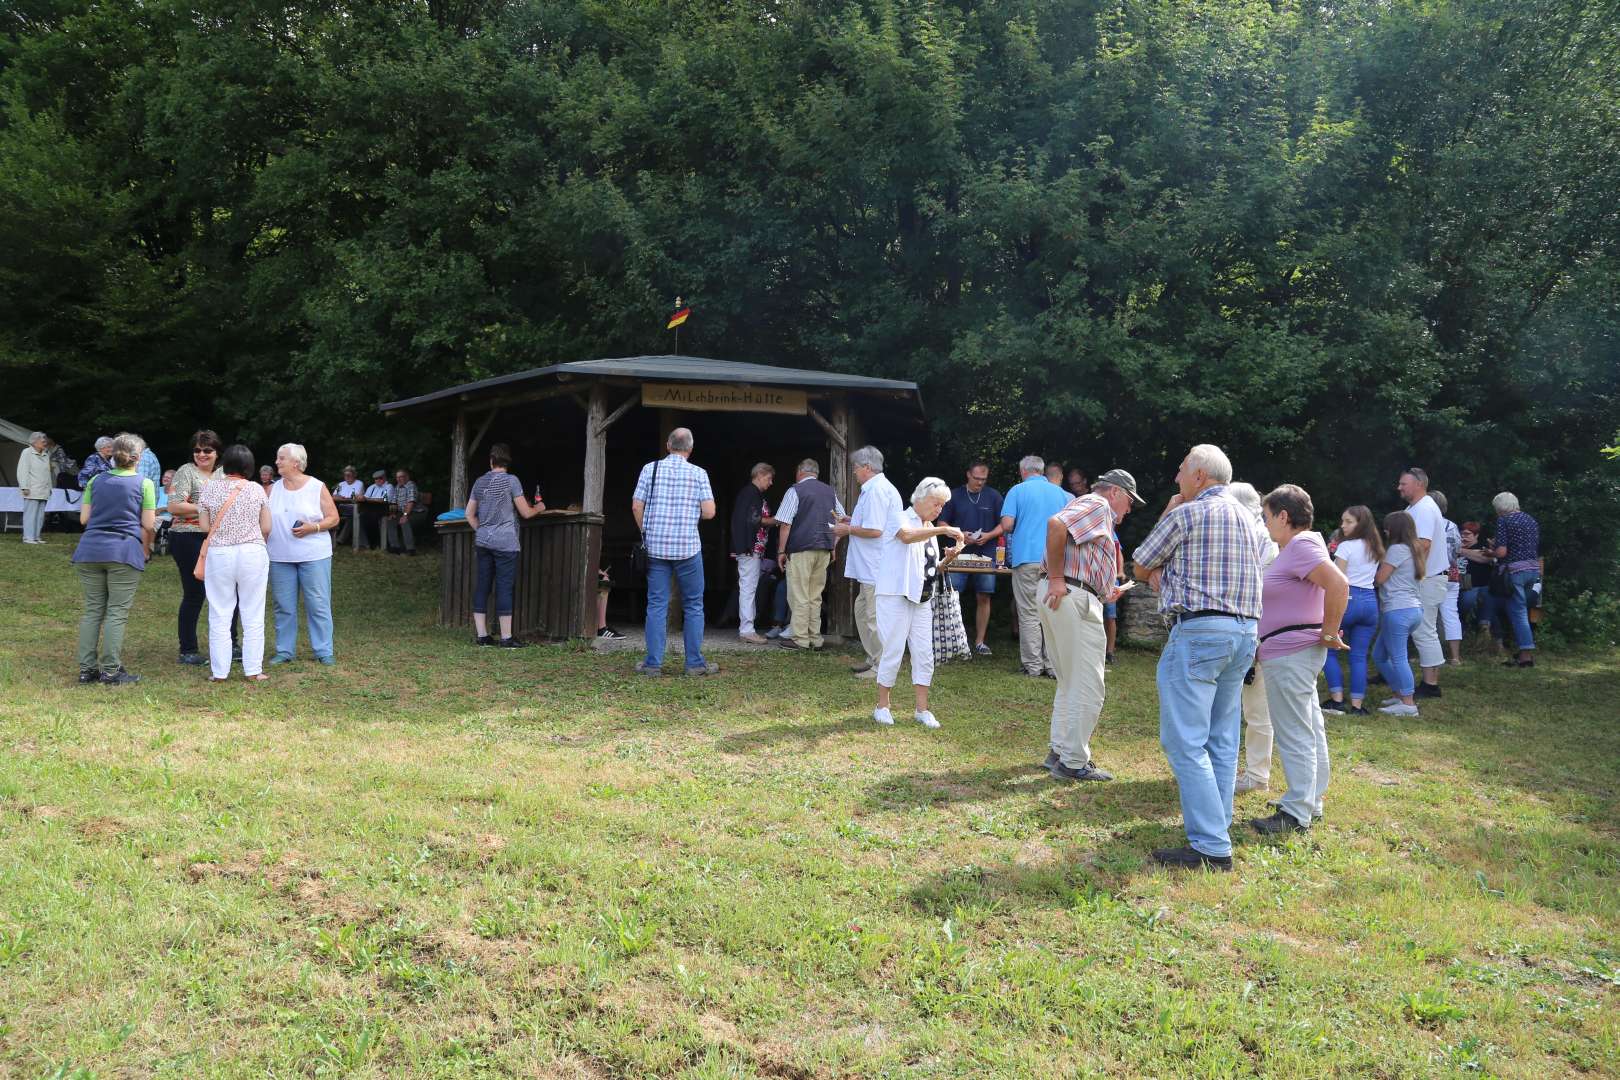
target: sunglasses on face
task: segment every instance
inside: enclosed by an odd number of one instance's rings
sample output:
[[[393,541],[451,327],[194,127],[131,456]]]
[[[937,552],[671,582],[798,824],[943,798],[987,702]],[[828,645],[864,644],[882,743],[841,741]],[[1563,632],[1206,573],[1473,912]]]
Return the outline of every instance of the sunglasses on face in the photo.
[[[192,452],[194,456],[204,454],[216,454],[215,450],[211,448],[194,448]]]

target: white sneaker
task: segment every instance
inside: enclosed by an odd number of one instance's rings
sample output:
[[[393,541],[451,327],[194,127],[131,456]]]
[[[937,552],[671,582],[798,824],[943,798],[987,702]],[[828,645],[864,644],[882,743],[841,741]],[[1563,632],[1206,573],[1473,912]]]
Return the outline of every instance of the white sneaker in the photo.
[[[1378,711],[1383,714],[1394,716],[1415,717],[1419,715],[1419,710],[1415,704],[1404,704],[1397,700],[1395,703],[1381,707]]]
[[[1234,794],[1244,794],[1258,790],[1266,790],[1270,787],[1268,782],[1251,777],[1246,774],[1238,778],[1234,787]]]
[[[941,726],[939,722],[929,710],[915,713],[915,720],[926,729],[937,729]]]
[[[1383,706],[1388,706],[1401,703],[1399,697],[1390,697],[1383,700],[1381,704]]]
[[[880,707],[875,709],[873,713],[873,718],[878,724],[892,726],[894,721],[891,710],[887,708]]]
[[[868,668],[862,671],[853,673],[854,677],[861,679],[871,680],[876,681],[877,674],[874,668]]]
[[[794,634],[790,626],[783,629],[777,637],[784,640],[793,640]]]

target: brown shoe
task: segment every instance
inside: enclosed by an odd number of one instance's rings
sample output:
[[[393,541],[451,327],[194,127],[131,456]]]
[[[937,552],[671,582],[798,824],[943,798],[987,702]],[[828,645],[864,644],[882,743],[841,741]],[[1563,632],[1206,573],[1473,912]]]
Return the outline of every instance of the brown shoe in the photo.
[[[769,643],[768,639],[758,633],[752,632],[739,634],[739,640],[752,644],[764,645]]]

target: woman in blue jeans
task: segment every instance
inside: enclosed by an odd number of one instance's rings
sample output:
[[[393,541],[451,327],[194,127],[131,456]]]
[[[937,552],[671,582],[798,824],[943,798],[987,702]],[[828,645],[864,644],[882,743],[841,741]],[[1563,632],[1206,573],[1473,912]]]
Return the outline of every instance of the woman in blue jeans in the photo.
[[[1540,606],[1541,582],[1542,577],[1539,550],[1539,524],[1532,516],[1520,510],[1518,498],[1512,493],[1503,491],[1494,497],[1492,507],[1498,516],[1495,554],[1506,573],[1511,591],[1506,598],[1507,620],[1512,629],[1519,652],[1517,658],[1504,661],[1505,666],[1522,668],[1533,667],[1535,644],[1528,614],[1530,608]]]
[[[268,579],[274,613],[275,651],[269,662],[272,666],[293,661],[296,655],[298,604],[302,600],[311,648],[317,660],[326,666],[335,664],[331,593],[332,544],[329,532],[337,527],[340,519],[328,488],[321,481],[307,474],[308,455],[302,445],[289,443],[278,448],[275,465],[281,477],[269,488],[271,531],[266,540],[270,562]]]
[[[1320,706],[1325,712],[1345,712],[1352,715],[1369,715],[1364,703],[1366,691],[1369,650],[1379,622],[1379,604],[1375,589],[1376,574],[1386,552],[1370,508],[1359,504],[1343,511],[1340,524],[1341,540],[1334,553],[1334,563],[1348,578],[1350,588],[1348,604],[1341,624],[1341,633],[1348,646],[1350,704],[1345,706],[1345,686],[1337,651],[1329,650],[1325,658],[1324,671],[1331,698]]]
[[[1374,659],[1378,669],[1395,695],[1385,701],[1379,711],[1388,715],[1416,717],[1419,713],[1414,701],[1415,681],[1409,658],[1409,643],[1413,630],[1422,621],[1422,601],[1417,587],[1425,571],[1422,561],[1414,558],[1416,530],[1412,517],[1404,510],[1386,515],[1384,528],[1387,546],[1375,576],[1381,609],[1380,632],[1374,652]]]
[[[481,646],[522,647],[527,643],[513,637],[513,601],[515,574],[520,551],[515,514],[529,520],[546,509],[542,500],[530,505],[520,481],[507,471],[512,459],[507,444],[497,443],[492,446],[489,458],[489,471],[475,482],[465,508],[467,524],[474,530],[477,565],[477,581],[472,604],[476,643]],[[500,632],[499,642],[489,634],[487,616],[489,595],[493,589]]]

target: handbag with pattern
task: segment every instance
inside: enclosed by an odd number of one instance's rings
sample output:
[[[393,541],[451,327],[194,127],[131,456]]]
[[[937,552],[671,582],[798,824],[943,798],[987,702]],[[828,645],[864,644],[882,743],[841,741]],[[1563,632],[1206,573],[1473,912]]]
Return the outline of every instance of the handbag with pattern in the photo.
[[[941,574],[931,602],[932,608],[932,634],[935,666],[956,660],[971,659],[972,655],[962,617],[959,595],[951,586],[949,574]]]

